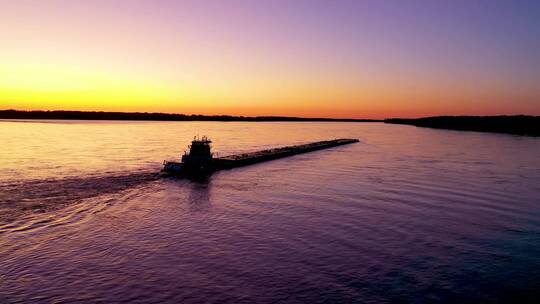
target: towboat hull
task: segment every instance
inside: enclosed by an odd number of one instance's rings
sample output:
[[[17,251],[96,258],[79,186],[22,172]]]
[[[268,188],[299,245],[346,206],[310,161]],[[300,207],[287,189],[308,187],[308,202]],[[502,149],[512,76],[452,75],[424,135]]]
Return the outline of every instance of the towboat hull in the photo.
[[[182,171],[183,165],[183,163],[170,161],[165,161],[164,163],[164,167],[162,171],[163,172],[173,175],[179,175],[183,174],[183,169]]]

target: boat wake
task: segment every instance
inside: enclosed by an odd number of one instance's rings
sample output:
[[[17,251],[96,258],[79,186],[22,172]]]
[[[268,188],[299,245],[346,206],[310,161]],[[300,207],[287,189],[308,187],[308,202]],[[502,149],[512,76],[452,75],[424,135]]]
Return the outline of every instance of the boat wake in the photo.
[[[89,198],[120,191],[148,182],[159,179],[159,173],[139,171],[131,174],[116,174],[104,176],[69,177],[58,179],[33,180],[17,182],[12,182],[0,184],[0,223],[6,223],[14,220],[23,215],[46,212],[46,211],[58,209],[79,201]]]

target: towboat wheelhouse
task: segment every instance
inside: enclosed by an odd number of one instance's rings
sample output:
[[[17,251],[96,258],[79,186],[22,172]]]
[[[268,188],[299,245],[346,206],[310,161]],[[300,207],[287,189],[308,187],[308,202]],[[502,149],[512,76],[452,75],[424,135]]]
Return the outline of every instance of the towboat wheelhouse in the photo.
[[[208,172],[211,170],[213,156],[212,156],[210,143],[212,142],[205,136],[199,138],[195,137],[189,147],[189,154],[185,153],[182,157],[183,169],[189,172],[197,173]]]
[[[211,141],[205,135],[201,138],[195,137],[189,146],[189,153],[184,152],[181,158],[181,162],[165,161],[163,171],[169,173],[179,175],[202,175],[211,172],[212,166],[213,156],[211,152]]]

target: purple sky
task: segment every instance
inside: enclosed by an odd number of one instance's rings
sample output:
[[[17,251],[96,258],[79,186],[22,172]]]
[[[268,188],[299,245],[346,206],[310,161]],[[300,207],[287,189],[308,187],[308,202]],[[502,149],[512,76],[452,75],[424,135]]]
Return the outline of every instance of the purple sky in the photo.
[[[0,80],[0,101],[5,107],[26,108],[109,109],[205,113],[310,115],[370,117],[452,114],[540,114],[540,1],[180,1],[21,1],[0,2],[0,34],[3,44],[0,54],[0,72],[10,76]]]

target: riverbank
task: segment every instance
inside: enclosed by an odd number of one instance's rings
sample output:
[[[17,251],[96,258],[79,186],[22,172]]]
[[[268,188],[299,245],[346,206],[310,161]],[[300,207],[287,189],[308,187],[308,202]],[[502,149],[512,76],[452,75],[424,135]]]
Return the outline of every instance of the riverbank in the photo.
[[[531,136],[540,136],[540,116],[521,115],[505,116],[441,116],[418,118],[390,118],[382,120],[372,119],[337,118],[317,118],[274,116],[245,116],[182,114],[164,113],[128,112],[69,111],[24,111],[11,109],[9,110],[0,110],[0,119],[9,120],[107,120],[134,121],[206,121],[229,122],[382,122],[390,124],[403,124],[424,127],[453,130],[498,133]]]
[[[297,117],[275,116],[242,116],[220,115],[209,115],[161,113],[133,112],[108,112],[86,111],[29,111],[11,110],[0,110],[0,119],[47,119],[70,120],[124,120],[147,121],[251,121],[255,122],[276,121],[296,121],[319,122],[382,122],[382,120],[362,119],[351,119],[345,118],[341,119],[331,118],[311,118]]]
[[[429,117],[414,119],[407,119],[395,118],[383,120],[385,123],[396,124],[405,124],[420,127],[466,131],[471,131],[497,133],[532,136],[540,136],[540,116],[514,115],[516,116],[447,116]]]

